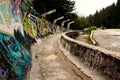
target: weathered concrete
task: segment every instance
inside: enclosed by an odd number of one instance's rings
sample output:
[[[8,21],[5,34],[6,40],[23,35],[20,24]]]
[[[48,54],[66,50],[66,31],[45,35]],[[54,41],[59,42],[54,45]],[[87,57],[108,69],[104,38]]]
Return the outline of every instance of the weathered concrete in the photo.
[[[59,48],[58,44],[57,43],[59,38],[60,40],[60,35],[53,35],[49,37],[48,37],[45,39],[43,39],[41,44],[34,44],[31,49],[32,51],[32,58],[33,64],[32,69],[30,75],[30,80],[92,80],[84,74],[69,61],[63,54]]]
[[[79,59],[79,56],[76,56],[70,53],[70,51],[69,51],[63,47],[60,41],[58,41],[60,49],[61,49],[66,57],[78,68],[85,74],[91,78],[93,80],[105,80],[105,76],[100,75],[100,73],[96,72],[98,71],[88,66],[83,62]]]
[[[108,29],[104,30],[96,30],[92,32],[94,32],[93,36],[95,40],[96,40],[100,47],[102,47],[112,51],[120,52],[120,29]]]
[[[67,36],[64,33],[61,38],[61,43],[63,46],[65,48],[73,54],[79,56],[79,57],[82,62],[90,67],[94,68],[95,69],[99,72],[104,75],[106,75],[110,78],[106,78],[109,80],[120,80],[120,73],[119,69],[120,65],[120,54],[117,52],[110,51],[103,48],[98,47],[84,43],[84,42],[77,41],[73,39],[71,39],[75,37],[74,33],[71,33],[74,37],[71,38]]]

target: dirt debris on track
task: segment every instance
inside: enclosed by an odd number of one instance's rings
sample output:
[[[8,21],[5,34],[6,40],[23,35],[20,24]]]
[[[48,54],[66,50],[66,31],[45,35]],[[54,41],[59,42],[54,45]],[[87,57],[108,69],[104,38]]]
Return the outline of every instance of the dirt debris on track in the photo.
[[[30,74],[30,80],[92,80],[84,74],[69,61],[64,55],[61,51],[58,46],[58,39],[60,39],[60,34],[56,34],[51,36],[50,36],[47,38],[42,40],[42,43],[40,44],[35,43],[31,48],[32,54],[32,66],[33,64]]]

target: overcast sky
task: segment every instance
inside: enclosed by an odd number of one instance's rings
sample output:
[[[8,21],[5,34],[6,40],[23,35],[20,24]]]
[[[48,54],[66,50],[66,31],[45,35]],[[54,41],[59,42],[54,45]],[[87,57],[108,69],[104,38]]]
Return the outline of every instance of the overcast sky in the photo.
[[[76,13],[80,16],[89,16],[89,14],[94,14],[96,11],[97,9],[98,11],[104,7],[104,8],[110,5],[114,2],[115,2],[116,4],[117,0],[73,0],[76,2],[75,5],[76,10],[73,12],[78,12]]]

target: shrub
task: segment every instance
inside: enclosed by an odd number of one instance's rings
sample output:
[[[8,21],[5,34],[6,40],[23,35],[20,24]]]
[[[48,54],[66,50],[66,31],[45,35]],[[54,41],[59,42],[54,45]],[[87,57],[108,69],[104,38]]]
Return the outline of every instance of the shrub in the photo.
[[[96,30],[98,28],[96,26],[92,26],[84,29],[84,34],[90,34],[92,30]]]

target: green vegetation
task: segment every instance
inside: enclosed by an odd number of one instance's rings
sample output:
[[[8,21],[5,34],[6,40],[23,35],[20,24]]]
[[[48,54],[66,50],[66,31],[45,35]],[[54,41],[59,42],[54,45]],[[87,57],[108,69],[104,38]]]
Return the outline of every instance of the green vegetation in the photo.
[[[93,26],[97,26],[97,28],[103,28],[101,29],[108,28],[120,28],[120,0],[118,0],[116,4],[114,3],[111,5],[107,7],[100,10],[101,11],[95,11],[97,12],[93,15],[89,15],[88,17],[83,17],[85,16],[77,17],[79,16],[75,13],[72,13],[73,9],[74,11],[74,6],[75,2],[70,0],[34,0],[31,2],[33,7],[34,8],[37,10],[35,11],[39,13],[35,14],[40,17],[41,17],[40,15],[50,10],[55,9],[56,9],[56,13],[54,13],[50,15],[49,14],[46,18],[51,22],[53,22],[53,20],[61,16],[65,16],[65,18],[64,19],[57,22],[58,25],[61,25],[61,21],[62,21],[69,18],[70,20],[71,18],[71,22],[73,20],[76,22],[73,24],[71,24],[71,27],[72,29],[83,30],[86,28],[95,25]],[[65,23],[65,26],[67,26],[67,23]],[[32,11],[31,13],[33,12],[31,9],[30,11]]]
[[[61,21],[62,21],[69,18],[69,19],[73,20],[77,18],[77,15],[74,13],[71,12],[74,10],[74,6],[75,2],[71,0],[34,0],[33,2],[33,6],[34,8],[39,14],[40,15],[53,9],[56,9],[56,13],[50,14],[52,15],[48,15],[46,18],[51,22],[53,22],[53,20],[59,17],[64,16],[65,18],[57,23],[57,24],[61,25]]]
[[[104,8],[98,12],[97,10],[96,13],[94,15],[90,15],[87,17],[79,17],[75,20],[75,24],[71,25],[74,26],[71,28],[76,29],[84,29],[90,26],[97,26],[97,28],[105,29],[106,28],[111,28],[116,29],[116,28],[120,29],[120,0],[118,0],[116,4],[114,3],[111,5],[105,8]],[[90,32],[89,30],[88,33]]]
[[[90,34],[92,30],[96,30],[98,28],[96,26],[92,26],[84,29],[84,34]]]
[[[105,8],[104,8],[98,12],[97,10],[96,13],[93,15],[89,15],[91,16],[87,17],[89,21],[90,25],[94,25],[98,27],[101,27],[101,25],[105,27],[106,28],[119,28],[120,20],[120,0],[118,0],[116,5],[114,2],[113,4]]]

